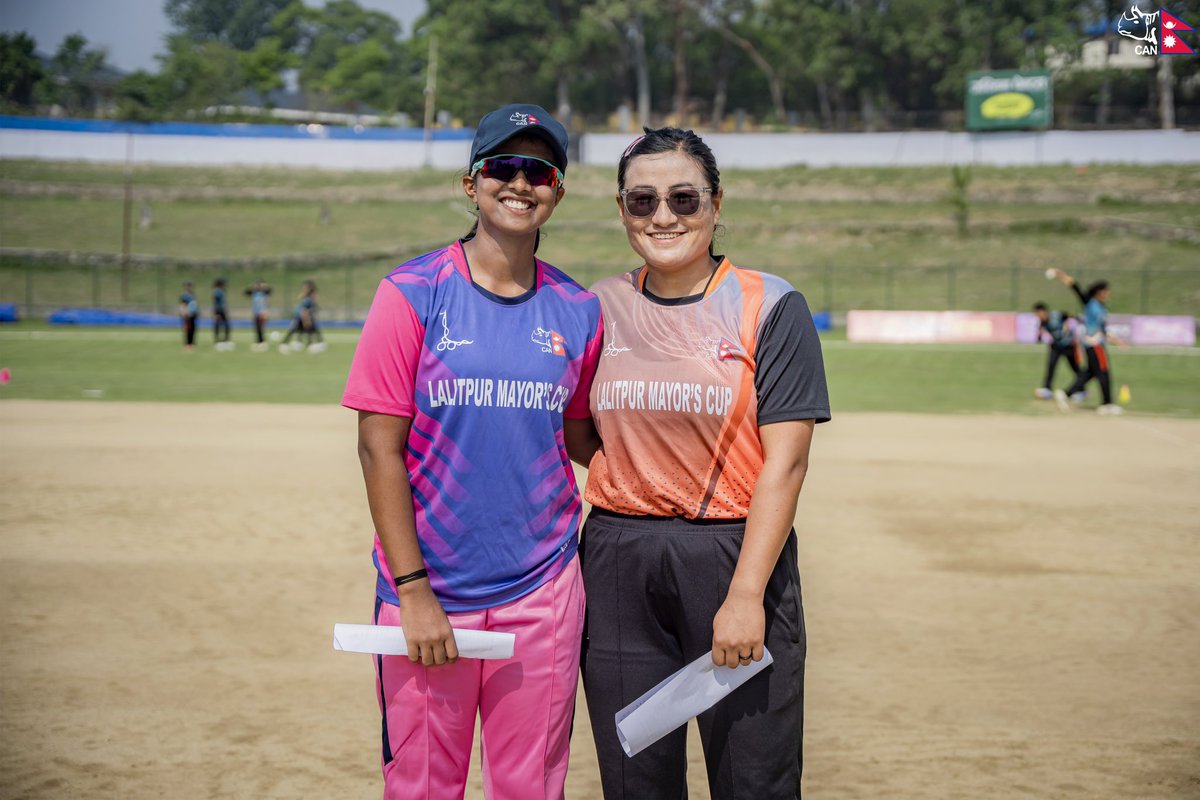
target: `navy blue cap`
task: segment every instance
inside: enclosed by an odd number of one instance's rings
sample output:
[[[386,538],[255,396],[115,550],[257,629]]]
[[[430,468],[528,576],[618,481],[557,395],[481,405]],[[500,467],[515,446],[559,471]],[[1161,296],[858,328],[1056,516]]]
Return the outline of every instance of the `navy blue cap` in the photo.
[[[552,150],[554,163],[565,173],[567,165],[568,134],[565,128],[538,105],[528,104],[510,104],[487,114],[480,120],[471,146],[469,166],[478,161],[481,155],[494,151],[506,141],[516,135],[526,133],[536,135],[545,140]]]

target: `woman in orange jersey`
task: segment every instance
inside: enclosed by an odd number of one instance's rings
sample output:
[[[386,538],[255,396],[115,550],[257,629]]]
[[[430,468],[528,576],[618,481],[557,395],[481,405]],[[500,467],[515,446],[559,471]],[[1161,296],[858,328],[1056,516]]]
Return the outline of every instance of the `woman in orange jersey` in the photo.
[[[712,248],[723,199],[719,171],[710,149],[691,131],[666,128],[647,132],[627,149],[619,163],[617,206],[631,246],[644,265],[596,284],[605,320],[604,349],[592,388],[591,408],[601,442],[590,462],[586,498],[594,507],[584,528],[583,567],[588,600],[585,683],[606,800],[675,800],[685,794],[685,727],[628,759],[615,732],[613,714],[689,662],[710,651],[714,665],[737,668],[761,659],[768,648],[775,662],[698,718],[713,800],[797,798],[800,794],[805,638],[793,523],[815,423],[831,418],[820,345],[804,295],[776,276],[737,267]]]

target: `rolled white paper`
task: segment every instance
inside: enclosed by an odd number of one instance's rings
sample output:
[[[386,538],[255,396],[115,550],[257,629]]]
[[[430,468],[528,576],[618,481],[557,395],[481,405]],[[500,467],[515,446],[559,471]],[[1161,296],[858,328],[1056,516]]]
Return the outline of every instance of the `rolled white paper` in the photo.
[[[334,625],[333,638],[333,649],[342,651],[388,655],[408,655],[407,645],[402,627],[339,623]],[[516,634],[466,629],[452,629],[460,657],[483,659],[508,659],[513,657]]]
[[[710,651],[669,677],[624,708],[615,715],[618,738],[626,755],[631,757],[714,705],[735,689],[773,663],[773,658],[765,646],[763,657],[760,661],[736,668],[713,665]]]

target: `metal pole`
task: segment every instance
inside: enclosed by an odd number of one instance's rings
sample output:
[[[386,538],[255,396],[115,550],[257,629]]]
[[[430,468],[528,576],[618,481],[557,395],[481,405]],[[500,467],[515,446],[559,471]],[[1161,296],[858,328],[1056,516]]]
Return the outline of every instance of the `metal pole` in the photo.
[[[131,167],[133,151],[133,133],[126,133],[126,155],[124,169],[124,198],[123,221],[121,283],[121,303],[128,303],[129,266],[131,243],[132,191],[132,182]]]
[[[825,297],[825,310],[832,312],[833,308],[833,281],[832,266],[831,262],[827,261],[825,267],[825,285],[824,289]]]
[[[288,314],[288,319],[290,319],[290,312],[288,304],[291,297],[292,297],[288,264],[285,262],[281,264],[282,275],[284,310],[281,314]]]
[[[432,148],[432,141],[433,125],[436,102],[437,58],[437,35],[431,35],[429,46],[429,61],[427,69],[427,82],[424,90],[425,100],[423,137],[424,141],[424,167],[429,168],[433,167]]]
[[[1142,270],[1141,279],[1141,300],[1140,302],[1141,308],[1140,314],[1148,314],[1149,304],[1150,276],[1150,272],[1148,267],[1144,266]]]

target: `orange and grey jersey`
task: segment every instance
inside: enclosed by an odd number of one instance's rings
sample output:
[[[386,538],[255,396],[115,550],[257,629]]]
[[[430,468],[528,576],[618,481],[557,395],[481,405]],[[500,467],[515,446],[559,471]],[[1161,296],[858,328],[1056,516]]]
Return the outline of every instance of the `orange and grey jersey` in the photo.
[[[828,421],[830,413],[821,349],[812,317],[803,295],[776,276],[735,267],[723,258],[703,294],[677,299],[656,298],[645,289],[645,267],[600,281],[592,290],[601,299],[604,321],[604,346],[590,394],[590,408],[604,445],[591,461],[585,499],[594,505],[617,513],[707,519],[742,519],[748,515],[751,497],[764,460],[758,426],[788,420]]]

